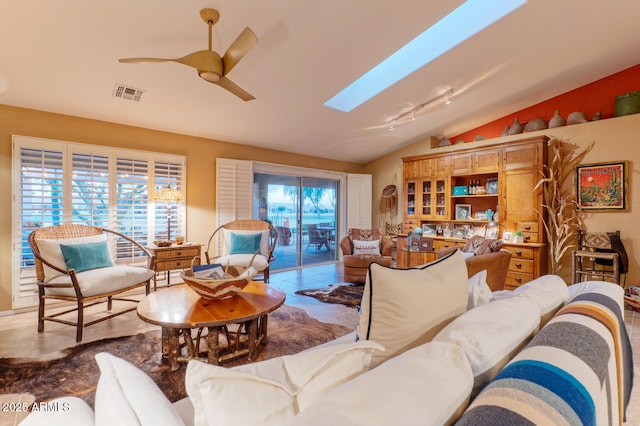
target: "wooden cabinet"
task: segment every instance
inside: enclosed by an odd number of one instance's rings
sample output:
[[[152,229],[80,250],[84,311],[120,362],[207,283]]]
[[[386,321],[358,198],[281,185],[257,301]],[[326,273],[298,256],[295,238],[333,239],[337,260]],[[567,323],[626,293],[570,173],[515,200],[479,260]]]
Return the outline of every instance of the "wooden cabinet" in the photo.
[[[508,243],[504,245],[504,249],[510,251],[512,255],[505,284],[505,290],[512,290],[527,282],[547,273],[547,250],[545,244],[516,244]]]
[[[470,205],[474,226],[486,225],[489,221],[475,220],[477,213],[496,212],[501,231],[521,231],[525,237],[525,242],[532,244],[531,256],[512,266],[509,277],[513,287],[546,273],[546,253],[544,244],[545,238],[543,223],[542,192],[540,188],[534,191],[547,160],[546,137],[537,136],[499,144],[465,144],[448,148],[434,154],[404,158],[403,231],[408,232],[427,223],[434,225],[448,223],[452,231],[455,225],[470,224],[470,218],[456,220],[456,205]],[[476,194],[454,194],[454,187],[467,187],[478,184],[483,190]]]
[[[459,175],[479,173],[496,173],[499,171],[502,158],[501,151],[500,149],[489,150],[452,155],[451,158],[451,175]]]

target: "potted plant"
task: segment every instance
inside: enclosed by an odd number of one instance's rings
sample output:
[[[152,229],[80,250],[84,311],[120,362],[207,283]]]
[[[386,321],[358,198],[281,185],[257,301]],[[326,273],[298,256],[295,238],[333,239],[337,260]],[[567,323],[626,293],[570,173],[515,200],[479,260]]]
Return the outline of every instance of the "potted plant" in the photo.
[[[513,238],[513,242],[516,243],[523,243],[524,241],[524,237],[521,231],[516,231],[514,234]]]

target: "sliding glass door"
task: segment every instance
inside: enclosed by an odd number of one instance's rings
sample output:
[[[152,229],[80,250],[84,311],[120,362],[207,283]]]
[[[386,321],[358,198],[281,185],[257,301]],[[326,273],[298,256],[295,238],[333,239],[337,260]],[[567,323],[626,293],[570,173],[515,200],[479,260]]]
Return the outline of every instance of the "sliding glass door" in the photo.
[[[276,258],[271,265],[271,270],[280,270],[336,261],[336,229],[338,214],[338,180],[260,173],[254,173],[254,217],[271,222],[278,231],[279,237],[275,252]]]

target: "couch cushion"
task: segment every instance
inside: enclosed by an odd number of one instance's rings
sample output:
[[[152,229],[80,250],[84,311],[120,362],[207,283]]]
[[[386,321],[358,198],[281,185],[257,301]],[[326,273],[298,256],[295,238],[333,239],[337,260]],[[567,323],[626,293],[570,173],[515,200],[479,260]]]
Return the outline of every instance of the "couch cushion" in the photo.
[[[362,425],[437,425],[450,424],[458,418],[467,405],[473,382],[471,370],[463,351],[455,345],[439,342],[429,342],[406,352],[328,393],[298,415],[287,426]]]
[[[471,309],[475,307],[483,305],[490,302],[492,297],[492,292],[486,281],[487,277],[487,270],[482,270],[468,278],[468,300],[467,309]]]
[[[470,238],[462,249],[462,251],[469,253],[473,253],[476,255],[480,255],[498,251],[503,247],[504,242],[499,239],[487,239],[483,237],[477,235]]]
[[[116,265],[111,267],[95,269],[84,271],[77,274],[78,281],[82,292],[85,297],[97,295],[119,290],[145,282],[153,277],[154,271],[147,268],[124,265]],[[63,295],[75,297],[75,293],[73,288],[46,288],[46,294],[51,295]],[[50,280],[49,283],[58,284],[70,284],[71,280],[69,276],[63,275]]]
[[[373,240],[369,241],[359,240],[353,240],[352,242],[354,247],[353,254],[356,255],[368,255],[379,256],[381,255],[380,250],[380,240]]]
[[[361,306],[361,316],[358,327],[358,338],[375,341],[385,347],[385,353],[374,353],[372,365],[377,365],[391,357],[430,340],[443,327],[454,318],[466,311],[468,281],[465,262],[461,254],[457,251],[422,267],[409,269],[395,269],[374,263],[370,265],[366,279]]]
[[[543,275],[511,291],[501,291],[493,293],[493,300],[504,298],[515,297],[520,297],[525,298],[535,303],[540,308],[540,327],[544,326],[553,316],[569,299],[569,292],[566,284],[558,275]]]
[[[187,391],[195,410],[195,425],[213,424],[262,425],[281,425],[329,391],[368,370],[372,352],[384,348],[372,342],[350,342],[350,343],[326,346],[305,351],[296,354],[232,368],[228,368],[192,361],[188,364],[185,381]]]
[[[262,236],[261,232],[250,234],[240,234],[231,232],[231,239],[230,254],[252,254],[258,252],[260,252],[260,248]]]
[[[261,255],[256,255],[254,259],[254,254],[230,254],[221,256],[213,260],[216,263],[226,266],[227,264],[247,267],[251,264],[254,269],[259,272],[264,270],[269,264],[269,263],[266,257]]]
[[[38,238],[36,242],[41,255],[43,258],[53,265],[64,270],[67,269],[65,260],[60,247],[61,244],[71,245],[74,244],[82,244],[95,242],[108,241],[106,233],[102,233],[102,234],[83,237],[52,239],[42,239]],[[45,282],[57,276],[64,275],[46,265],[43,265],[45,276]]]
[[[96,242],[80,244],[60,244],[60,248],[64,258],[67,269],[74,269],[76,273],[88,270],[113,266],[114,264],[110,255],[107,241]]]
[[[492,379],[499,371],[533,336],[538,329],[540,321],[540,312],[538,306],[528,299],[515,297],[488,303],[466,312],[455,319],[438,333],[433,340],[455,344],[462,348],[466,354],[473,372],[474,380],[474,395]]]
[[[95,357],[101,372],[96,391],[95,400],[95,425],[100,426],[122,426],[159,424],[166,425],[180,425],[184,424],[177,411],[151,378],[132,364],[124,360],[107,353],[98,353]]]

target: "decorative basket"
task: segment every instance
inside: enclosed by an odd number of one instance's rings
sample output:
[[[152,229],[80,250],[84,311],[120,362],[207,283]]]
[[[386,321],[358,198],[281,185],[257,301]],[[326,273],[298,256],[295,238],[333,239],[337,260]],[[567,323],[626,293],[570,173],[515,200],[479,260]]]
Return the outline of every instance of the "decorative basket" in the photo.
[[[206,299],[211,300],[221,300],[230,298],[236,295],[246,287],[258,272],[251,266],[246,267],[234,265],[227,265],[225,268],[225,275],[229,278],[222,278],[218,279],[194,276],[192,268],[181,274],[183,281],[193,289],[197,294]]]

